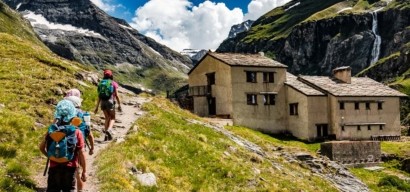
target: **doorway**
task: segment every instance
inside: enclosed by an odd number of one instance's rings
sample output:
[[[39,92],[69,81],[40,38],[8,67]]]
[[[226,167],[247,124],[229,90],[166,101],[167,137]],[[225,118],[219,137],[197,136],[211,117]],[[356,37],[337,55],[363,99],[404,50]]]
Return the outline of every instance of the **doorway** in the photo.
[[[318,124],[316,125],[317,131],[317,138],[324,138],[328,137],[329,133],[328,135],[328,124]]]
[[[215,115],[216,115],[216,101],[215,97],[211,97],[209,98],[208,99],[208,108],[209,114],[210,116]]]

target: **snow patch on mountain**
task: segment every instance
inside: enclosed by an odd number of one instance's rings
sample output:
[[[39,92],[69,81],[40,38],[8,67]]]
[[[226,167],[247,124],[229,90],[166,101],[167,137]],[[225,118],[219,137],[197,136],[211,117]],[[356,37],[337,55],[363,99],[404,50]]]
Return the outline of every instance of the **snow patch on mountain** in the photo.
[[[39,14],[35,14],[34,12],[30,11],[25,11],[23,14],[24,18],[28,19],[33,27],[43,28],[48,29],[55,30],[70,31],[75,32],[88,36],[96,37],[105,39],[102,35],[93,31],[86,29],[80,28],[67,24],[62,24],[52,23],[48,21],[45,17]]]
[[[237,34],[242,33],[240,32],[248,31],[253,23],[255,21],[249,20],[245,21],[245,22],[235,25],[232,26],[230,32],[228,36],[228,38],[233,38],[237,36]]]

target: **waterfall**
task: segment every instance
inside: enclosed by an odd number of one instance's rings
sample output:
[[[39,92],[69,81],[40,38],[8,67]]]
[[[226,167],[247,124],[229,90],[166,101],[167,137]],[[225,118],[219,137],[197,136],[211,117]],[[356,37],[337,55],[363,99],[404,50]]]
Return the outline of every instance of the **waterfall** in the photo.
[[[381,41],[381,37],[378,33],[378,25],[377,12],[381,10],[383,8],[379,8],[381,9],[376,10],[372,12],[371,11],[372,17],[372,31],[375,36],[375,40],[374,41],[372,50],[371,55],[371,60],[370,64],[373,64],[377,62],[379,58],[380,53]]]

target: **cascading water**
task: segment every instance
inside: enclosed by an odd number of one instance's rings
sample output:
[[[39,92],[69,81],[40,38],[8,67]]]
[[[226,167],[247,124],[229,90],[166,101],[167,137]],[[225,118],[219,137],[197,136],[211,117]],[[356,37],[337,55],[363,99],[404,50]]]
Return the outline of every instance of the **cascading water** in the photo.
[[[371,60],[370,64],[373,64],[377,62],[379,58],[380,53],[381,41],[381,37],[378,33],[378,25],[377,12],[382,9],[379,9],[372,12],[371,11],[373,21],[372,22],[372,31],[375,36],[375,39],[373,44],[373,48],[371,54]]]

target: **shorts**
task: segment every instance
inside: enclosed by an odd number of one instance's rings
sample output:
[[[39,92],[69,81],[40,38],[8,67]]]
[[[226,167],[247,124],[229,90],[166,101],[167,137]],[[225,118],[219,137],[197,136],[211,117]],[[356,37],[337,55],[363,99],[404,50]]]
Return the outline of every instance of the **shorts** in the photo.
[[[50,167],[48,173],[47,188],[47,192],[56,192],[61,190],[64,192],[74,192],[75,190],[75,177],[76,167],[68,167],[63,165],[61,166],[59,165],[54,167]]]
[[[115,101],[114,101],[110,99],[108,100],[103,100],[102,99],[101,104],[100,107],[101,105],[101,110],[114,110],[115,108]]]

